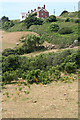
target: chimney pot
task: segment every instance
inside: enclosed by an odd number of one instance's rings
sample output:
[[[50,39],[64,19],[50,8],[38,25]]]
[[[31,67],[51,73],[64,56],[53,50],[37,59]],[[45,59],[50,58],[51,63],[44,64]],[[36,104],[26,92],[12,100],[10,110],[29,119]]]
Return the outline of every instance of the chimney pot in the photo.
[[[37,8],[40,9],[40,7]]]
[[[45,4],[43,8],[45,9]]]
[[[31,10],[31,14],[32,12],[34,10]]]

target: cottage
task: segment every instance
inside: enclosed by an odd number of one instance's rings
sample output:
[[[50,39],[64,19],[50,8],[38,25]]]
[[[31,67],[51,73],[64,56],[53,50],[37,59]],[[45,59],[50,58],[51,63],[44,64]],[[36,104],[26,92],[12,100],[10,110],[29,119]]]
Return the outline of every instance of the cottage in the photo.
[[[28,13],[21,13],[20,19],[21,21],[26,19],[26,16],[27,18],[29,14],[32,14],[36,12],[37,14],[37,16],[35,17],[44,19],[48,17],[49,17],[49,12],[45,9],[45,5],[42,7],[36,7],[38,8],[33,10],[26,12]]]

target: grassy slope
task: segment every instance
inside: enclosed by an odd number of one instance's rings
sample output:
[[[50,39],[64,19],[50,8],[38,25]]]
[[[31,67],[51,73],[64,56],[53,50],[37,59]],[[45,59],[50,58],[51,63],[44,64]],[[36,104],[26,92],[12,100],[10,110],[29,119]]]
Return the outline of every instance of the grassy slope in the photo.
[[[27,31],[17,32],[4,32],[3,30],[2,34],[3,38],[2,39],[2,50],[6,49],[7,48],[11,48],[16,47],[16,43],[20,41],[19,40],[23,35],[32,34],[37,34],[33,32],[27,32],[29,31],[25,32]],[[0,41],[1,43],[1,38]],[[1,34],[1,30],[0,32]]]
[[[22,31],[27,31],[27,29],[24,23],[20,22],[16,22],[18,23],[14,23],[16,24],[8,30],[9,32]]]
[[[58,22],[54,22],[59,25],[60,28],[64,27],[68,27],[72,28],[73,32],[74,33],[70,34],[61,35],[57,32],[51,32],[49,28],[50,24],[51,23],[46,23],[42,25],[39,26],[35,25],[31,26],[30,29],[31,30],[38,33],[38,34],[42,35],[44,40],[46,40],[51,43],[54,44],[56,44],[60,47],[67,47],[67,43],[68,45],[72,44],[75,39],[77,39],[78,35],[78,24],[73,22],[68,22],[60,21],[56,21]]]
[[[67,17],[74,18],[78,18],[78,12],[77,11],[75,12],[69,12],[62,15],[60,16],[63,17]]]
[[[55,22],[55,23],[59,25],[60,28],[70,26],[68,27],[72,28],[73,32],[74,33],[70,34],[61,35],[57,32],[51,32],[49,28],[49,27],[51,23],[45,23],[42,25],[32,25],[28,30],[26,27],[24,23],[19,21],[13,21],[15,25],[9,29],[7,30],[10,32],[22,31],[20,32],[25,31],[32,31],[38,33],[44,41],[48,41],[49,43],[56,44],[57,47],[60,48],[66,47],[72,44],[74,40],[78,38],[78,23],[76,23],[74,22],[74,18],[77,18],[77,12],[74,13],[73,11],[72,13],[61,15],[63,16],[57,17],[57,20],[59,21]],[[67,17],[71,17],[69,18],[73,19],[73,23],[71,19],[71,22],[65,22],[65,20]],[[9,40],[8,45],[10,41],[11,40]],[[4,44],[3,45],[4,47]]]

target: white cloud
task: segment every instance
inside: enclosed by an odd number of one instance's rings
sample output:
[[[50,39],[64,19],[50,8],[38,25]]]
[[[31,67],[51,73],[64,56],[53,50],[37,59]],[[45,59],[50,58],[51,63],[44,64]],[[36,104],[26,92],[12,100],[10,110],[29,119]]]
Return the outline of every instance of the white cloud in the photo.
[[[0,2],[45,2],[43,3],[48,2],[78,2],[80,0],[0,0]]]

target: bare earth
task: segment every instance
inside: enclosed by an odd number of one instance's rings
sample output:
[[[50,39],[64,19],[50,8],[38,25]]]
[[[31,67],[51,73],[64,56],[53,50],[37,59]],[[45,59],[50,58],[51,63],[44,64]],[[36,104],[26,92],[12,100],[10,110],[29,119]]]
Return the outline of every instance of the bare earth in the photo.
[[[30,34],[34,34],[37,35],[37,33],[31,32],[26,31],[28,32],[10,32],[0,31],[0,43],[2,40],[2,49],[4,50],[6,48],[11,48],[15,47],[17,42],[19,42],[19,39],[24,35]]]
[[[41,85],[32,84],[30,88],[26,86],[23,85],[19,86],[17,84],[13,85],[9,85],[5,86],[6,88],[7,89],[3,89],[3,93],[7,92],[9,93],[9,97],[5,96],[7,95],[3,95],[3,96],[2,105],[2,117],[5,118],[78,118],[78,82],[77,80],[71,83],[55,82],[54,82],[50,84],[46,85]],[[22,90],[20,92],[19,89],[21,86],[22,88]],[[24,93],[24,91],[27,91],[27,93]],[[17,91],[16,89],[17,87]]]

